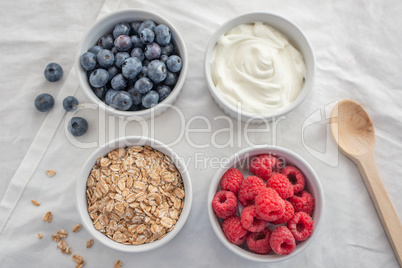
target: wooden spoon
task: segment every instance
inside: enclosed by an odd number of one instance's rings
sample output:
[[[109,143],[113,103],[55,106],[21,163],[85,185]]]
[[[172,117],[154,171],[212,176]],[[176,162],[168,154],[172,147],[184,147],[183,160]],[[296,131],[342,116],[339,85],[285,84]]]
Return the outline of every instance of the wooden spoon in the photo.
[[[351,100],[341,100],[333,109],[331,113],[330,124],[332,134],[341,152],[352,160],[356,164],[370,195],[386,233],[401,267],[402,267],[402,226],[397,214],[389,198],[376,168],[374,158],[375,135],[372,121],[362,106],[358,103]]]

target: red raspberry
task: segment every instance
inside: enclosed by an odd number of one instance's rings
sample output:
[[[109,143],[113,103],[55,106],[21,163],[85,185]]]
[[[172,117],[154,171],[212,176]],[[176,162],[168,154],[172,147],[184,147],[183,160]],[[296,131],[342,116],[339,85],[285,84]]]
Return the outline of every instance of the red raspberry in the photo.
[[[255,176],[249,176],[244,179],[240,187],[238,194],[238,200],[241,204],[241,205],[245,207],[254,204],[254,200],[261,190],[266,188],[265,187],[264,182],[259,178]]]
[[[250,250],[258,254],[262,254],[263,255],[268,254],[271,250],[270,242],[271,230],[267,228],[266,228],[259,232],[253,233],[249,233],[247,236],[247,244]]]
[[[244,208],[241,214],[240,219],[241,217],[241,222],[244,228],[251,232],[258,232],[262,231],[266,227],[267,221],[264,220],[259,218],[256,211],[255,205],[251,205],[245,208]]]
[[[273,230],[273,231],[270,238],[270,244],[273,250],[276,254],[283,255],[287,255],[291,253],[295,249],[296,243],[295,239],[289,229],[285,226],[280,226]]]
[[[257,214],[263,219],[269,221],[274,221],[282,217],[285,210],[285,204],[276,191],[270,188],[266,188],[261,191],[255,199],[255,203]]]
[[[278,193],[281,198],[286,199],[294,195],[293,187],[292,185],[286,177],[287,176],[285,176],[281,174],[277,173],[272,175],[270,179],[267,181],[267,185],[265,186],[272,188]]]
[[[223,191],[223,190],[216,193],[214,198],[212,202],[212,207],[217,217],[224,219],[228,218],[236,213],[237,209],[237,199],[233,192],[227,191]]]
[[[277,225],[282,224],[287,222],[292,218],[294,214],[294,210],[293,206],[289,201],[285,200],[284,200],[285,206],[285,211],[282,217],[275,221],[271,221],[271,223]]]
[[[291,220],[288,221],[287,226],[294,237],[297,241],[303,241],[310,237],[312,235],[313,231],[313,226],[314,222],[311,217],[307,214],[303,212],[299,212],[295,213]]]
[[[300,170],[293,166],[287,166],[282,170],[281,174],[287,177],[290,182],[293,186],[294,193],[297,193],[303,190],[305,186],[305,178],[303,174]]]
[[[257,156],[252,159],[249,165],[249,168],[250,172],[264,180],[268,180],[271,176],[273,171],[277,171],[279,166],[280,162],[277,158],[269,154],[263,154],[258,156]]]
[[[303,211],[304,212],[311,216],[314,208],[315,203],[314,198],[311,194],[304,190],[303,191],[296,194],[287,200],[289,200],[290,201],[294,208],[295,212]]]
[[[228,241],[236,245],[242,245],[246,238],[247,231],[242,225],[239,217],[237,216],[233,216],[223,221],[222,225],[222,229]]]
[[[236,195],[237,195],[241,185],[244,178],[242,173],[237,169],[232,168],[232,169],[227,170],[222,177],[220,183],[220,188],[223,190],[227,190],[232,192]]]

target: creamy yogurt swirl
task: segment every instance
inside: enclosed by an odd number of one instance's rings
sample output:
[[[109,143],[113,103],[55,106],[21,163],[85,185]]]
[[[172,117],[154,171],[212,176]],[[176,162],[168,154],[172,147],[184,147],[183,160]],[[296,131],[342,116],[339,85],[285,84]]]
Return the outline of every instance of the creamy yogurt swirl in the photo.
[[[294,48],[283,34],[275,29],[261,22],[239,25],[220,37],[213,52],[211,69],[213,81],[219,94],[232,106],[237,107],[237,103],[241,102],[242,111],[255,114],[270,114],[290,104],[298,95],[303,87],[306,69],[302,54]]]

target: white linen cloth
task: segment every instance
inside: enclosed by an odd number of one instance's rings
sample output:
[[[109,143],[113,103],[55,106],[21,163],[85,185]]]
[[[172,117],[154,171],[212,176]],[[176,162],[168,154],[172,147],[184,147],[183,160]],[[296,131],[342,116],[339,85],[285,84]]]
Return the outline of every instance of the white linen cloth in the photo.
[[[187,266],[261,267],[266,265],[242,259],[225,248],[213,233],[208,219],[206,198],[210,182],[219,165],[214,161],[224,159],[253,144],[273,144],[293,150],[307,161],[317,173],[324,189],[326,202],[322,226],[317,237],[305,251],[287,261],[276,263],[275,267],[399,267],[398,263],[377,215],[373,204],[355,165],[337,151],[328,129],[328,115],[337,100],[352,99],[362,104],[372,118],[376,132],[376,164],[385,187],[400,218],[402,214],[402,201],[400,194],[402,187],[402,139],[401,76],[402,36],[400,32],[402,3],[396,0],[384,1],[255,1],[223,0],[215,3],[198,0],[182,1],[107,0],[103,3],[96,1],[52,1],[46,0],[28,1],[1,1],[0,31],[3,35],[0,40],[2,97],[0,101],[0,171],[0,267],[72,267],[74,263],[69,255],[60,254],[50,236],[62,227],[70,232],[67,241],[73,252],[82,255],[88,267],[112,267],[116,259],[121,259],[124,267]],[[73,142],[66,130],[66,120],[72,114],[65,114],[61,104],[64,96],[75,95],[84,106],[88,101],[78,86],[72,66],[78,43],[87,29],[99,15],[123,8],[142,8],[161,14],[176,26],[185,40],[188,50],[189,69],[183,90],[175,106],[183,112],[184,122],[176,111],[170,110],[147,123],[144,129],[139,123],[106,116],[105,121],[95,109],[84,108],[76,114],[88,120],[90,130],[76,141],[97,144],[85,149]],[[74,187],[81,166],[89,155],[100,145],[111,139],[125,135],[148,135],[170,145],[188,163],[194,191],[192,211],[182,231],[168,244],[154,251],[138,254],[119,253],[96,242],[91,249],[85,249],[85,243],[91,237],[85,229],[73,234],[70,228],[80,220],[75,208]],[[226,117],[214,102],[208,91],[203,72],[203,57],[209,38],[222,23],[238,15],[255,10],[279,14],[295,22],[306,34],[313,46],[317,60],[316,80],[312,92],[299,107],[275,123],[264,125],[248,125]],[[55,107],[48,113],[37,112],[33,105],[34,97],[43,92],[51,93],[56,99]],[[58,62],[65,69],[61,82],[49,83],[43,78],[43,71],[48,62]],[[42,222],[42,217],[49,209],[55,215],[51,224]],[[50,179],[44,174],[47,169],[57,170],[57,175]],[[31,203],[32,198],[42,204],[35,208]],[[36,237],[39,232],[45,235],[41,241]],[[216,132],[232,126],[232,131]],[[198,129],[198,133],[188,133],[188,129]],[[203,134],[199,129],[207,129]]]

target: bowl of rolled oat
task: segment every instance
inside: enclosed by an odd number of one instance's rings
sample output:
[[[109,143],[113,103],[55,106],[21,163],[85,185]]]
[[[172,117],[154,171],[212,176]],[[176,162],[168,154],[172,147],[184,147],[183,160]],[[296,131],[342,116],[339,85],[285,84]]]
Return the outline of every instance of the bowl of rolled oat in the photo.
[[[124,137],[111,141],[97,149],[88,159],[83,166],[76,184],[76,205],[83,225],[94,238],[105,245],[117,250],[127,252],[143,252],[157,248],[167,243],[177,235],[185,223],[190,211],[192,200],[192,190],[190,177],[184,162],[176,153],[163,143],[150,138],[134,136],[130,137]]]

